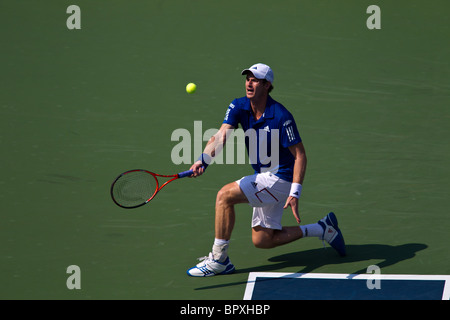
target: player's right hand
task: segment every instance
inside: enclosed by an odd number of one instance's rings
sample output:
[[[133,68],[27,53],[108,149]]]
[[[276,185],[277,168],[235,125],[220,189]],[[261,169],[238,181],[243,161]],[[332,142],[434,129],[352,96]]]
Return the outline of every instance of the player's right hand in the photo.
[[[203,166],[201,161],[197,161],[191,166],[190,170],[193,170],[193,174],[189,177],[195,177],[199,176],[203,174],[205,170]]]

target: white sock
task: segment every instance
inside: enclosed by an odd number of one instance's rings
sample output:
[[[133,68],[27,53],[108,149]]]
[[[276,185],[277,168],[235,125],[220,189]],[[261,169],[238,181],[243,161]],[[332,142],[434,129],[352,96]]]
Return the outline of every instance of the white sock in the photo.
[[[215,245],[221,246],[225,244],[229,244],[229,240],[218,239],[216,238],[215,237],[214,244]]]
[[[229,240],[217,239],[216,237],[212,248],[212,250],[214,260],[221,262],[225,261],[228,256],[228,252],[227,254],[229,244]]]
[[[322,237],[323,235],[324,230],[322,226],[317,223],[313,223],[315,224],[312,224],[301,226],[300,227],[302,231],[303,235],[303,237]]]

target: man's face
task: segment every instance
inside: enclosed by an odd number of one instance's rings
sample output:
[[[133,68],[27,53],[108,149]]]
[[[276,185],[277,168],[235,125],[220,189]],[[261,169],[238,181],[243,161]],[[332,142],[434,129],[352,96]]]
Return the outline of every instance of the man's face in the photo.
[[[262,96],[266,93],[267,93],[269,86],[270,88],[270,83],[254,77],[252,73],[248,73],[246,77],[245,85],[246,89],[246,94],[247,98],[251,99],[254,98],[258,98]]]

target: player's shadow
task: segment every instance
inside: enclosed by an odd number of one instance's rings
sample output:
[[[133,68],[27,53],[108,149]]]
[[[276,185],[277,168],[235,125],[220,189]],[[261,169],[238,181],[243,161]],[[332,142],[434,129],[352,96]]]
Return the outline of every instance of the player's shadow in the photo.
[[[295,273],[309,273],[323,266],[358,262],[372,260],[383,260],[377,264],[383,273],[383,268],[397,264],[399,262],[413,258],[417,252],[426,249],[428,246],[424,244],[413,243],[395,246],[380,244],[350,245],[346,245],[347,255],[341,258],[331,247],[294,252],[276,256],[267,260],[275,263],[241,269],[236,269],[235,273],[264,272],[279,271],[285,268],[299,268]],[[197,288],[197,290],[208,289],[244,284],[247,282],[245,281],[231,283]],[[364,268],[359,270],[350,270],[352,274],[366,273],[368,265]]]
[[[285,268],[290,268],[300,266],[304,266],[296,272],[299,273],[309,273],[320,267],[327,265],[336,264],[357,262],[369,260],[384,260],[376,264],[380,269],[414,257],[418,251],[426,249],[428,245],[415,243],[394,246],[378,244],[354,245],[346,245],[347,256],[343,257],[338,256],[336,252],[330,247],[290,253],[277,256],[270,258],[269,261],[279,263],[237,270],[238,273],[256,272],[273,271]],[[366,269],[352,271],[353,274],[366,273]]]

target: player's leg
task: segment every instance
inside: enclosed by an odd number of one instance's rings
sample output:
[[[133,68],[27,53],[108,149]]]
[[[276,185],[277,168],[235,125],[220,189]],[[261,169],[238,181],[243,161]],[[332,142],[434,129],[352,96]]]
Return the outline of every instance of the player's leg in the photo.
[[[212,253],[215,260],[222,262],[226,260],[228,256],[228,247],[235,221],[235,204],[244,203],[248,202],[247,198],[235,181],[224,186],[218,193],[216,198],[215,215],[215,239],[212,250]]]
[[[234,226],[235,218],[235,212],[234,205],[240,203],[244,203],[248,202],[247,198],[235,181],[224,186],[218,193],[216,198],[215,217],[215,237],[218,239],[229,240]]]
[[[200,277],[213,276],[219,274],[228,274],[234,272],[235,268],[228,258],[228,247],[235,220],[235,214],[234,205],[248,202],[246,196],[235,181],[224,186],[218,193],[216,198],[215,223],[215,238],[212,250],[208,257],[204,257],[202,262],[187,271],[187,274],[191,276]]]
[[[307,225],[299,226],[282,227],[281,230],[267,228],[260,225],[252,227],[252,240],[254,245],[258,248],[262,248],[267,249],[272,248],[289,243],[304,237],[316,237],[327,242],[342,256],[346,256],[346,248],[344,239],[342,233],[339,228],[337,219],[333,212],[331,212],[317,223]]]
[[[345,256],[345,243],[341,232],[338,226],[338,221],[334,213],[330,213],[325,217],[316,223],[306,225],[289,227],[283,227],[281,221],[284,210],[283,205],[287,197],[289,187],[283,180],[271,180],[270,176],[263,179],[263,175],[259,175],[256,181],[259,189],[254,193],[258,195],[258,199],[263,200],[261,205],[254,201],[249,202],[254,206],[252,221],[252,240],[256,247],[263,248],[271,248],[288,243],[306,237],[316,237],[329,243],[341,256]],[[250,200],[251,198],[251,193],[247,193]]]
[[[271,229],[263,227],[259,225],[252,228],[252,241],[256,248],[262,248],[266,249],[275,247],[286,244],[299,239],[303,237],[302,230],[297,226],[284,227],[280,230]]]

